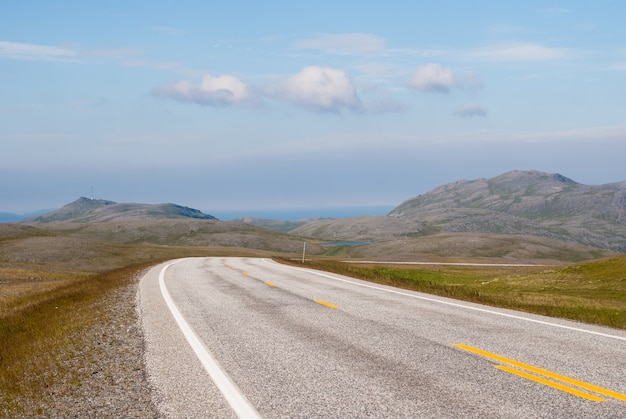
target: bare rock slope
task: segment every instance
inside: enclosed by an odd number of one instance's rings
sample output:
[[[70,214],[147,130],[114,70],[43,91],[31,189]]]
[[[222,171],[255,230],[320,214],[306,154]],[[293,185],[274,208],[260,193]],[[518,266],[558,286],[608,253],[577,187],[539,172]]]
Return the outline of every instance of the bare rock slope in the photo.
[[[23,221],[28,224],[74,222],[80,223],[147,219],[175,219],[180,218],[213,220],[217,218],[195,209],[174,204],[150,204],[118,203],[106,200],[81,197],[77,200],[57,210]]]
[[[531,236],[619,252],[626,252],[626,182],[597,185],[583,185],[559,174],[550,174],[537,171],[513,171],[490,179],[464,180],[444,185],[422,195],[409,199],[390,212],[387,217],[378,217],[312,222],[290,232],[304,236],[329,239],[337,238],[381,241],[413,237],[425,237],[446,233],[468,233]]]

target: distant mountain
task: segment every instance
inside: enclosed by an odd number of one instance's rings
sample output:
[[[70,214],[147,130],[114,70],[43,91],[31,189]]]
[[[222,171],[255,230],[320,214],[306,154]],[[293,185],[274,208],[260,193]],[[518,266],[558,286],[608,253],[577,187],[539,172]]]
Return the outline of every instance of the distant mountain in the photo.
[[[550,174],[537,171],[512,171],[490,179],[463,180],[444,185],[422,195],[409,199],[394,209],[385,217],[357,217],[338,220],[315,221],[294,229],[291,234],[330,240],[371,240],[379,242],[409,238],[433,237],[438,234],[461,233],[534,236],[568,243],[626,253],[626,182],[593,186],[581,184],[559,174]]]
[[[35,212],[24,214],[19,214],[4,212],[0,212],[0,223],[9,223],[18,222],[25,219],[34,217],[46,213],[52,210],[40,210]]]
[[[178,219],[182,218],[212,220],[217,219],[198,210],[170,203],[164,204],[150,204],[120,203],[104,200],[81,197],[77,200],[57,210],[22,221],[24,224],[43,223],[75,222],[77,223],[131,220],[160,219]]]
[[[9,223],[18,221],[25,218],[17,214],[12,213],[0,212],[0,223]]]
[[[452,232],[474,232],[504,234],[520,234],[544,237],[622,252],[626,252],[626,182],[597,185],[583,185],[559,174],[551,174],[535,171],[513,171],[490,179],[463,180],[445,185],[423,195],[407,200],[389,213],[391,217],[411,220],[425,224],[429,230]]]

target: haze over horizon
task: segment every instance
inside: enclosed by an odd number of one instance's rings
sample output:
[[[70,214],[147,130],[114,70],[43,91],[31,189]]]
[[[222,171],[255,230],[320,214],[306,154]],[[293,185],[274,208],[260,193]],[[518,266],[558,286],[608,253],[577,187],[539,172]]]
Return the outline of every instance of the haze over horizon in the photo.
[[[0,25],[0,212],[22,213],[60,207],[94,191],[95,197],[119,202],[174,203],[212,212],[301,208],[391,207],[443,184],[462,179],[490,178],[515,169],[559,173],[583,184],[599,184],[625,181],[626,110],[626,3],[620,1],[436,2],[397,1],[348,3],[321,1],[303,4],[283,1],[210,3],[198,1],[89,2],[36,0],[3,4]]]

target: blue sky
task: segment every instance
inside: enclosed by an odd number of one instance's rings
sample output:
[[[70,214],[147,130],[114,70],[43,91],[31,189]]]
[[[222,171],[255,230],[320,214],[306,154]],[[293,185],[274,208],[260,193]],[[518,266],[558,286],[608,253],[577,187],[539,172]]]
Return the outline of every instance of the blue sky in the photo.
[[[0,211],[22,212],[59,207],[93,191],[96,197],[120,202],[175,203],[211,211],[374,206],[392,206],[447,182],[495,176],[513,169],[557,172],[587,185],[626,181],[626,25],[626,1],[374,1],[349,2],[237,1],[223,2],[191,1],[2,1],[0,20]]]

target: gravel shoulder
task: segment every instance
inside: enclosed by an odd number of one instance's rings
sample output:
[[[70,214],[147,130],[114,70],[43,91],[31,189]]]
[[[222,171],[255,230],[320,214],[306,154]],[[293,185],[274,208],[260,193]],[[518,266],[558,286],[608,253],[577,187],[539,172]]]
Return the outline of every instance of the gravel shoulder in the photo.
[[[136,418],[156,418],[160,416],[151,396],[152,393],[145,369],[143,330],[139,318],[137,288],[142,274],[138,273],[134,279],[104,296],[94,308],[102,313],[97,322],[69,337],[72,343],[57,358],[62,374],[51,378],[49,389],[36,400],[23,400],[24,417],[82,417],[103,418],[113,417]]]

